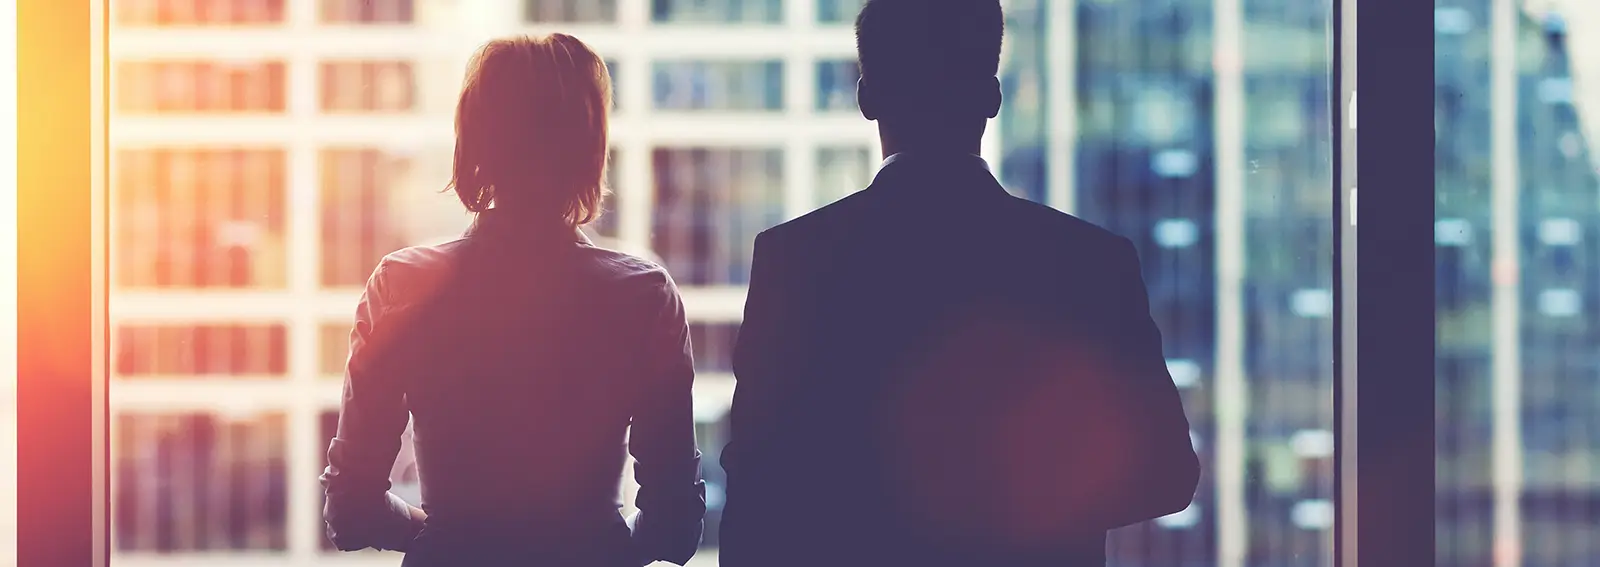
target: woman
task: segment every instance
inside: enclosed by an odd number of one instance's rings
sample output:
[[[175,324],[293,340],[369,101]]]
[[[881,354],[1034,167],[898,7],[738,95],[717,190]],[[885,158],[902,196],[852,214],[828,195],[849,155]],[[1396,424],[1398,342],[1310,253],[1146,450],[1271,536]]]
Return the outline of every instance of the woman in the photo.
[[[608,145],[609,77],[602,59],[577,38],[556,33],[548,37],[493,40],[471,61],[457,111],[453,191],[476,218],[464,237],[441,245],[407,248],[384,257],[371,276],[357,310],[338,429],[327,454],[325,518],[330,539],[343,551],[369,547],[406,551],[406,566],[487,565],[634,567],[658,560],[684,564],[698,547],[705,505],[692,422],[693,363],[683,308],[673,280],[654,263],[594,246],[578,229],[601,214]],[[410,416],[424,506],[416,510],[388,492],[389,474]],[[617,498],[625,451],[634,455],[639,515],[625,522]]]

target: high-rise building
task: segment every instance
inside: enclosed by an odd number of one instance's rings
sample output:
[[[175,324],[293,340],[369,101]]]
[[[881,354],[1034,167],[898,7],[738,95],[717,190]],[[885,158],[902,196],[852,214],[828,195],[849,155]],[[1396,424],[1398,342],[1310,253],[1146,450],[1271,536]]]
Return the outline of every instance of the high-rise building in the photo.
[[[1593,471],[1600,434],[1600,397],[1596,397],[1595,346],[1600,334],[1590,315],[1600,299],[1600,253],[1589,231],[1600,224],[1595,155],[1589,145],[1594,126],[1593,106],[1575,82],[1592,74],[1591,54],[1581,53],[1600,12],[1587,3],[1478,0],[1437,0],[1435,23],[1436,115],[1437,373],[1437,531],[1439,566],[1549,567],[1600,564],[1600,539],[1593,537],[1600,512],[1600,486]]]
[[[449,172],[452,112],[467,56],[492,36],[563,31],[587,41],[608,59],[617,93],[608,215],[591,229],[601,243],[659,259],[683,287],[698,367],[696,406],[711,507],[702,564],[713,565],[722,476],[718,461],[733,384],[730,369],[755,233],[865,187],[881,155],[873,127],[855,112],[852,22],[862,0],[115,0],[111,3],[114,550],[120,565],[393,564],[392,554],[332,552],[321,538],[319,472],[336,417],[339,383],[355,300],[379,257],[399,247],[451,238],[470,221],[443,187]],[[1112,535],[1113,566],[1318,567],[1331,564],[1331,188],[1326,5],[1298,0],[1006,0],[1008,36],[1001,80],[1007,103],[984,141],[984,152],[1008,190],[1096,221],[1133,239],[1141,253],[1155,315],[1164,332],[1169,368],[1185,395],[1207,474],[1190,510]],[[415,487],[404,458],[394,472],[402,493]]]

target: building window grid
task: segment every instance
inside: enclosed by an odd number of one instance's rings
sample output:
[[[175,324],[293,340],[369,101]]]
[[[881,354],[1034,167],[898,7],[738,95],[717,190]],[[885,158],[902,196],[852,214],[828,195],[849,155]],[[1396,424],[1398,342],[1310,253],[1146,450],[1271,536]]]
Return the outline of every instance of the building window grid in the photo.
[[[331,366],[331,359],[341,357],[324,344],[344,322],[326,317],[331,305],[351,302],[351,290],[321,286],[320,208],[322,197],[316,155],[324,146],[302,132],[288,131],[278,143],[288,151],[287,286],[276,290],[251,288],[237,292],[238,299],[294,308],[272,322],[286,327],[287,380],[228,383],[217,390],[248,401],[235,408],[218,407],[202,395],[165,400],[153,394],[194,380],[190,377],[152,375],[135,377],[113,373],[114,388],[130,395],[112,397],[114,415],[186,414],[197,413],[227,416],[235,412],[282,417],[271,422],[282,430],[262,434],[284,436],[287,472],[285,549],[274,551],[292,558],[316,558],[327,552],[310,534],[315,526],[310,514],[317,503],[304,498],[314,492],[315,472],[304,465],[320,462],[317,425],[323,412],[337,409],[338,374]],[[820,205],[813,196],[810,180],[815,178],[817,152],[828,147],[862,147],[875,155],[878,144],[874,135],[818,135],[799,132],[769,138],[766,145],[784,150],[784,218],[793,218]],[[297,52],[285,59],[285,114],[293,121],[315,124],[321,111],[321,64],[352,59],[347,52]],[[777,56],[784,66],[783,118],[801,120],[817,114],[813,81],[816,64],[836,57],[799,50]],[[633,160],[650,160],[650,151],[620,152],[620,177],[645,181],[616,183],[618,203],[636,201],[645,205],[612,210],[619,225],[640,220],[633,215],[652,213],[654,192],[648,164],[629,164]],[[727,309],[742,302],[743,288],[703,290],[685,286],[686,302],[717,305],[714,309],[690,309],[694,324],[727,324]],[[153,312],[211,292],[204,290],[113,290],[113,300],[140,303],[133,311]],[[653,61],[699,56],[692,47],[682,54],[617,49],[612,58],[619,65],[648,69]],[[630,146],[648,149],[688,146],[662,140],[656,132],[640,131],[617,137],[636,139]],[[618,230],[618,247],[632,251],[649,251],[649,232]],[[225,312],[201,317],[161,317],[158,324],[203,325],[232,321]],[[207,128],[254,127],[249,117],[212,116],[203,119]],[[296,25],[306,11],[320,16],[318,0],[291,0],[286,10]],[[651,105],[637,105],[625,113],[634,124],[647,124],[653,115],[671,115],[672,111],[651,112]],[[130,62],[161,54],[159,49],[112,57]],[[650,0],[621,0],[618,13],[638,12],[632,4]],[[193,50],[179,44],[170,57],[193,58]],[[239,313],[250,324],[262,323],[255,308]],[[119,318],[112,325],[145,325],[145,320]],[[139,550],[117,556],[134,560],[151,552]],[[727,140],[728,145],[745,147],[751,140]],[[175,134],[172,145],[184,145],[184,135]],[[725,380],[729,377],[717,372],[708,379]],[[292,33],[295,24],[281,28],[285,36]],[[113,461],[125,448],[113,446]],[[811,26],[787,22],[797,28],[812,30]]]

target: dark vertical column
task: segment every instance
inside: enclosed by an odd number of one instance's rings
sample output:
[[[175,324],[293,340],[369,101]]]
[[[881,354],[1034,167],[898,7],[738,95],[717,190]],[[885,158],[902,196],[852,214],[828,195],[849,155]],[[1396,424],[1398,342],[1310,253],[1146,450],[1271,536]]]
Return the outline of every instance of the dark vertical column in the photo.
[[[18,458],[18,565],[63,566],[90,565],[93,559],[92,414],[103,409],[93,406],[92,303],[91,258],[91,104],[101,104],[91,94],[91,2],[22,1],[17,7],[18,245],[18,378],[17,382]]]
[[[1432,566],[1434,557],[1434,402],[1435,330],[1434,244],[1433,5],[1427,2],[1372,3],[1366,12],[1355,11],[1357,35],[1343,40],[1356,42],[1356,81],[1360,88],[1359,146],[1353,148],[1361,167],[1354,248],[1347,241],[1342,254],[1354,262],[1362,282],[1359,289],[1345,287],[1342,300],[1358,299],[1355,318],[1344,323],[1356,326],[1356,364],[1341,369],[1355,372],[1354,389],[1345,381],[1340,404],[1354,403],[1354,444],[1343,446],[1342,459],[1354,458],[1355,479],[1345,478],[1344,490],[1355,489],[1354,530],[1343,530],[1342,537],[1354,536],[1359,565]]]

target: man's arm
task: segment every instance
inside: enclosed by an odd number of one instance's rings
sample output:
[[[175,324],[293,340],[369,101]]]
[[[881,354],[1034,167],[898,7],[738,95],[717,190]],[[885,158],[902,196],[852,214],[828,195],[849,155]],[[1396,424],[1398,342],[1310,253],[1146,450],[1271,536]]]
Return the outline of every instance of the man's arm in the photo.
[[[1102,528],[1113,529],[1182,511],[1192,502],[1201,472],[1198,457],[1194,450],[1181,397],[1167,369],[1160,331],[1151,316],[1148,296],[1136,249],[1129,240],[1119,238],[1111,257],[1111,284],[1122,292],[1117,298],[1110,333],[1114,389],[1121,401],[1111,409],[1127,419],[1116,419],[1130,445],[1116,452],[1123,456],[1119,490],[1105,491],[1094,507]]]
[[[733,367],[737,383],[730,412],[729,439],[721,454],[721,463],[726,474],[726,505],[720,526],[720,559],[727,565],[751,562],[748,554],[767,548],[756,538],[761,526],[750,525],[761,520],[749,515],[770,508],[765,486],[747,486],[751,480],[770,475],[762,464],[760,452],[768,438],[767,431],[775,403],[772,393],[777,370],[785,364],[779,355],[787,340],[781,334],[785,325],[796,323],[785,319],[787,308],[782,287],[784,283],[771,237],[763,233],[755,239],[751,278],[742,322],[734,354]]]
[[[402,381],[392,371],[397,350],[393,338],[397,332],[397,322],[385,319],[388,309],[384,295],[384,262],[379,262],[358,305],[351,341],[337,433],[328,450],[328,466],[321,478],[327,498],[324,513],[328,538],[341,550],[350,551],[371,547],[388,550],[402,550],[420,531],[425,515],[387,492],[390,487],[389,474],[401,446],[401,438],[409,418]]]
[[[666,561],[683,566],[692,558],[701,540],[706,505],[704,485],[699,476],[699,453],[694,435],[692,386],[695,377],[689,332],[681,299],[670,277],[665,277],[660,291],[663,299],[659,313],[647,336],[642,380],[644,384],[633,419],[629,447],[635,461],[635,478],[639,485],[636,501],[639,511],[632,524],[634,539],[646,561]]]

